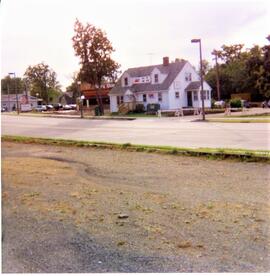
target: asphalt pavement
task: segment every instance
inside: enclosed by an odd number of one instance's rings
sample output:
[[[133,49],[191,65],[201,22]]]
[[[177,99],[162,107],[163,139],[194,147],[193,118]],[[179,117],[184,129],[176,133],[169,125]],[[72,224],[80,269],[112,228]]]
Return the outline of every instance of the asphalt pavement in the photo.
[[[258,150],[270,150],[270,129],[268,123],[227,123],[197,122],[191,121],[189,117],[179,118],[142,118],[131,121],[115,120],[105,120],[58,118],[1,115],[2,127],[2,135],[16,135],[47,138],[56,138],[78,140],[103,142],[126,143],[150,145],[161,145],[182,147],[195,148],[205,147],[210,148],[236,148]]]

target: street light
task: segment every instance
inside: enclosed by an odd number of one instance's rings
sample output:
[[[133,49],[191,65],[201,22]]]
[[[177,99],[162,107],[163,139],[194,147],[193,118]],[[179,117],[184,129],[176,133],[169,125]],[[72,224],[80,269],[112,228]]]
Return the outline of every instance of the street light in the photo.
[[[16,99],[17,111],[18,116],[20,112],[19,109],[18,97],[17,88],[16,76],[15,72],[12,72],[7,74],[11,75],[9,76],[13,75],[13,78],[15,82],[15,87]]]
[[[203,75],[202,60],[202,56],[201,43],[201,39],[193,39],[192,38],[191,43],[199,43],[200,57],[200,74],[201,88],[201,92],[202,108],[202,120],[205,121],[205,116],[204,101],[204,97],[203,92],[204,94],[203,85]]]
[[[78,88],[80,93],[80,110],[81,118],[83,118],[83,105],[82,104],[85,97],[83,96],[85,95],[82,95],[80,87],[81,83],[81,81],[77,81]]]

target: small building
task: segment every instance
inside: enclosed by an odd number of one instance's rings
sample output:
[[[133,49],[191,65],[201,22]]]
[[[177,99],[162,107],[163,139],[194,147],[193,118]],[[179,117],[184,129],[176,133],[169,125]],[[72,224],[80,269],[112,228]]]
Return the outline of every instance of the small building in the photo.
[[[2,109],[4,106],[8,112],[15,111],[17,106],[17,101],[16,94],[11,94],[7,95],[1,95],[1,105]],[[21,94],[18,94],[18,103],[20,108],[20,110],[22,105],[28,105],[28,103],[31,107],[31,109],[35,108],[38,104],[38,98],[34,97],[35,96],[30,96],[25,93]]]
[[[100,89],[87,83],[82,83],[80,87],[80,90],[82,94],[85,98],[84,101],[84,105],[88,105],[86,106],[92,105],[96,105],[98,104],[96,98],[98,93],[103,105],[109,105],[110,98],[109,97],[109,93],[114,84],[109,83],[105,84],[102,85]]]
[[[148,104],[160,104],[161,110],[172,110],[182,108],[195,108],[202,107],[202,103],[200,95],[201,86],[200,83],[200,77],[194,68],[188,61],[181,59],[177,59],[173,62],[170,63],[168,57],[163,57],[163,64],[143,67],[131,68],[125,71],[119,79],[114,87],[109,91],[110,101],[110,108],[111,112],[118,112],[119,106],[124,103],[130,103],[143,104],[146,108]],[[205,81],[203,85],[204,93],[204,106],[211,109],[211,88]]]

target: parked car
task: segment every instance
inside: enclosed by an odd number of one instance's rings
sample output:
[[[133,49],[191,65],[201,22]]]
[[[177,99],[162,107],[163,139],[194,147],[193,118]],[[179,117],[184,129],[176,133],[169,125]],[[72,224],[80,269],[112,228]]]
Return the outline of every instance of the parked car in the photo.
[[[76,104],[70,104],[69,107],[70,105],[71,109],[76,110],[77,106]]]
[[[2,108],[1,106],[1,112],[6,112],[7,111],[7,107],[3,106]]]
[[[47,111],[47,109],[46,105],[37,105],[34,110],[38,112]]]
[[[47,110],[52,110],[54,108],[53,105],[49,104],[47,105],[46,106]]]
[[[214,102],[214,106],[220,108],[224,108],[225,106],[225,101],[221,100],[220,101],[216,101]]]
[[[73,108],[69,105],[64,105],[63,108],[63,110],[71,110]]]
[[[264,100],[266,101],[262,102],[262,107],[265,108],[270,108],[270,100],[268,101]]]
[[[58,110],[63,108],[62,104],[58,103],[56,104],[54,104],[53,107],[57,112]]]

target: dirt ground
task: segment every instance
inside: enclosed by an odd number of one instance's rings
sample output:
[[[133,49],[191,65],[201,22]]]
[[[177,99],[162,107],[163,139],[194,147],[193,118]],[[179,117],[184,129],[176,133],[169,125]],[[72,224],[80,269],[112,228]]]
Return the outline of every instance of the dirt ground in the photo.
[[[270,164],[209,160],[201,158],[99,149],[19,144],[4,142],[2,146],[2,241],[2,272],[270,272],[270,203],[270,185]]]

